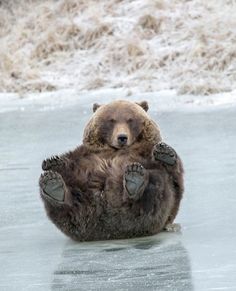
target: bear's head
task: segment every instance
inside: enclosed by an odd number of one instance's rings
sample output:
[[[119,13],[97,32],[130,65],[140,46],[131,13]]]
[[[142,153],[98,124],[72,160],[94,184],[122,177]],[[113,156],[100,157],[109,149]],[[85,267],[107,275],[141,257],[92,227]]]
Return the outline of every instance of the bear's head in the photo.
[[[148,107],[148,103],[145,101],[138,103],[122,100],[118,100],[105,105],[94,104],[93,107],[94,114],[88,123],[85,129],[83,143],[87,146],[96,150],[109,148],[120,149],[133,145],[134,143],[147,142],[154,144],[159,142],[161,138],[159,127],[155,123],[147,114]]]

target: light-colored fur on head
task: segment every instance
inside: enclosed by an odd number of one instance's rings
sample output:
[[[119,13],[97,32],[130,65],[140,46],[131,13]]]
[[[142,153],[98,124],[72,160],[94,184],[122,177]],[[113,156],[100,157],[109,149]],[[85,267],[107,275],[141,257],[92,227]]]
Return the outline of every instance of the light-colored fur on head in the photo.
[[[141,131],[143,141],[153,144],[158,143],[161,139],[160,129],[158,125],[152,120],[146,112],[148,109],[148,105],[146,101],[139,103],[134,103],[129,101],[123,100],[118,100],[105,105],[101,105],[95,104],[93,108],[94,113],[84,130],[83,143],[87,146],[95,150],[98,150],[110,148],[109,144],[104,143],[99,135],[99,129],[102,122],[107,122],[108,120],[106,118],[114,118],[123,114],[129,119],[129,112],[131,112],[135,119],[137,119],[143,123],[142,133]],[[102,119],[106,117],[105,120]]]
[[[145,122],[144,129],[143,134],[144,132],[144,140],[145,140],[153,144],[155,144],[161,141],[161,134],[159,126],[152,120],[150,119]]]

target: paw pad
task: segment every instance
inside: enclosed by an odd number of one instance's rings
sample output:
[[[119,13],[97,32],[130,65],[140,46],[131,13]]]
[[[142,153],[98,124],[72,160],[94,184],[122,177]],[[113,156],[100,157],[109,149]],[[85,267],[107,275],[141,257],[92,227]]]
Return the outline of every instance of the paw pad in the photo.
[[[169,165],[174,165],[176,162],[177,157],[176,153],[173,148],[172,148],[163,142],[161,142],[154,146],[153,155],[155,160],[158,160],[165,163]]]
[[[41,175],[39,183],[40,185],[41,190],[43,191],[43,195],[49,196],[51,198],[59,202],[63,202],[64,200],[65,193],[64,188],[64,182],[60,174],[57,173],[52,171],[48,171]]]
[[[141,164],[137,163],[134,163],[127,166],[126,169],[124,177],[124,185],[129,197],[133,199],[138,199],[142,193],[145,187],[147,179],[146,177],[147,172],[146,170]]]

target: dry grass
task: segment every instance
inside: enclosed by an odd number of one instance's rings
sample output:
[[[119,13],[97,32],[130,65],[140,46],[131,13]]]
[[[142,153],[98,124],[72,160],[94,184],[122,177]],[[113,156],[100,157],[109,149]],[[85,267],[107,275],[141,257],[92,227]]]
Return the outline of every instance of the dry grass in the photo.
[[[149,14],[147,14],[145,15],[140,17],[139,22],[138,20],[138,25],[140,25],[141,26],[143,30],[150,30],[157,34],[160,30],[162,22],[162,19],[157,19],[156,17]]]
[[[7,0],[0,0],[0,92],[26,92],[54,90],[62,88],[74,87],[78,90],[95,90],[99,88],[112,88],[123,87],[142,92],[164,89],[174,89],[181,94],[202,94],[206,95],[236,89],[236,21],[235,17],[236,7],[236,1],[212,0],[208,1],[200,0],[193,1],[177,0],[103,0],[99,1],[89,0]]]

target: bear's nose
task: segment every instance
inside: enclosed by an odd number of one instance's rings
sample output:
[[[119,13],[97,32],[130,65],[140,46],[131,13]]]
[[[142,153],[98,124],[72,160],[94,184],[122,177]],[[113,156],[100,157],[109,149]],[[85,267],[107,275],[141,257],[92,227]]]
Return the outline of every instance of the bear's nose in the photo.
[[[118,140],[118,144],[121,145],[126,145],[127,144],[128,136],[125,134],[119,134],[117,138]]]

